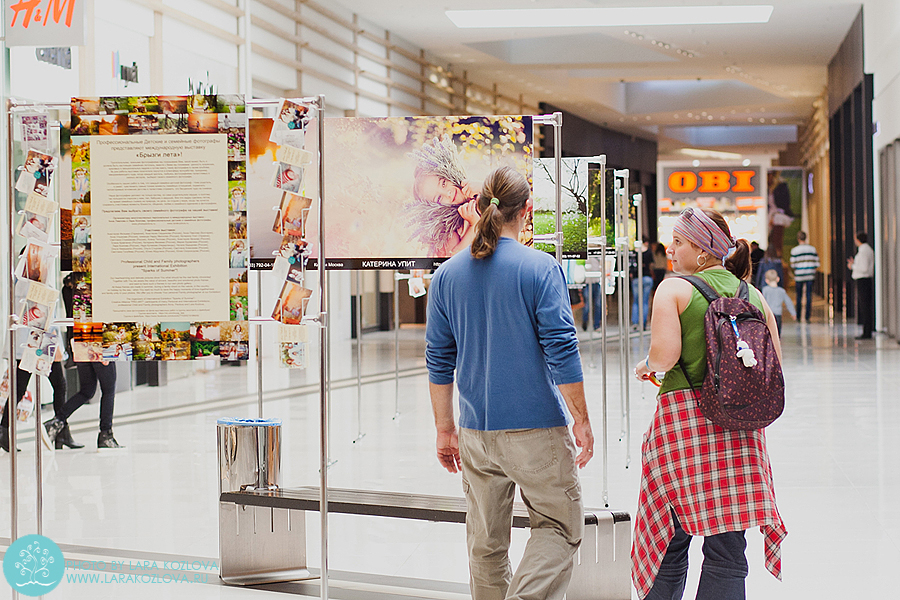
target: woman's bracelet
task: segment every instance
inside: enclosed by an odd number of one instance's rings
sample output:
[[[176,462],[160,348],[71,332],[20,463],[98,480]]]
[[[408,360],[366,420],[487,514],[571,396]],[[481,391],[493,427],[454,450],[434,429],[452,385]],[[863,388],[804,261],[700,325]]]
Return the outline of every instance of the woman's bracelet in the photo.
[[[645,357],[644,361],[648,371],[653,372],[649,365],[649,354]]]

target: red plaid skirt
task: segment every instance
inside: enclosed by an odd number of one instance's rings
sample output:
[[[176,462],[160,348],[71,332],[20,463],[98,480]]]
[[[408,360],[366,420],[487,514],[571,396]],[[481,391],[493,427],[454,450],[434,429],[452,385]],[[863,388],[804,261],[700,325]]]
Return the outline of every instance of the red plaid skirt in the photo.
[[[765,560],[767,569],[777,578],[781,578],[780,544],[788,533],[777,510],[764,430],[730,431],[715,425],[704,417],[697,406],[698,390],[677,390],[659,396],[656,413],[642,444],[642,480],[632,550],[632,579],[641,599],[649,593],[674,532],[671,510],[675,512],[686,533],[697,536],[707,536],[759,527],[765,538]]]

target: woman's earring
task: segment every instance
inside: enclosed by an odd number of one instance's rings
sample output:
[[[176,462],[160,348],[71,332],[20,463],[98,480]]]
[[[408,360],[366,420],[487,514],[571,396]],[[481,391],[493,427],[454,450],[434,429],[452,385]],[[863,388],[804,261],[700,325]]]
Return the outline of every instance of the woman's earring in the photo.
[[[700,257],[699,254],[696,260],[697,260],[698,267],[701,268],[705,267],[706,263],[707,263],[708,259],[705,255],[703,258],[704,258],[704,262],[701,264],[699,260]]]

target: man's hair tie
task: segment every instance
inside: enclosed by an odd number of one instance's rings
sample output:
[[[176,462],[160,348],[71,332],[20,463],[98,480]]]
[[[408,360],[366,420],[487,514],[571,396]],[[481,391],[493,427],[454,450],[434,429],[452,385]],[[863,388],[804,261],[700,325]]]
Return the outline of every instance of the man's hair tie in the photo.
[[[491,199],[490,204],[493,204],[499,207],[500,201],[495,197]]]

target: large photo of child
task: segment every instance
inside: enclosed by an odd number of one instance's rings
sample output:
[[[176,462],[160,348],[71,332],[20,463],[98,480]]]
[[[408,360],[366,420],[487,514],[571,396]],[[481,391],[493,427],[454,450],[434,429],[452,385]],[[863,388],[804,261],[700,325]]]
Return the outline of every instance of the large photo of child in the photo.
[[[328,192],[328,201],[324,207],[326,257],[330,259],[359,259],[446,259],[469,245],[479,216],[475,202],[485,175],[500,166],[508,165],[532,179],[533,129],[531,117],[502,116],[498,117],[410,117],[325,119],[325,144],[330,153],[325,165],[325,188]],[[307,225],[307,238],[314,247],[317,242],[318,222],[311,218]],[[315,133],[311,126],[306,133],[306,148],[316,147]],[[310,189],[314,185],[310,180],[306,195],[316,198]],[[315,202],[309,212],[316,215]],[[319,251],[311,247],[313,257]]]

